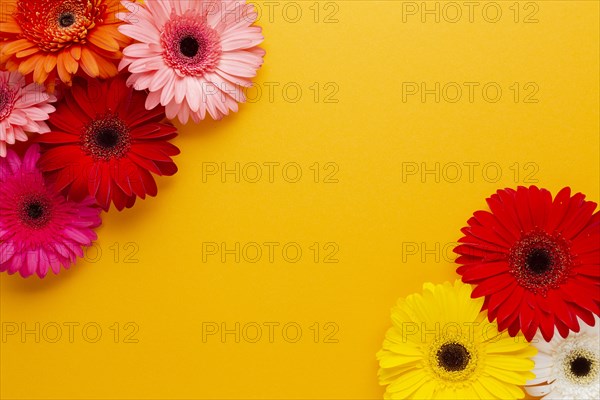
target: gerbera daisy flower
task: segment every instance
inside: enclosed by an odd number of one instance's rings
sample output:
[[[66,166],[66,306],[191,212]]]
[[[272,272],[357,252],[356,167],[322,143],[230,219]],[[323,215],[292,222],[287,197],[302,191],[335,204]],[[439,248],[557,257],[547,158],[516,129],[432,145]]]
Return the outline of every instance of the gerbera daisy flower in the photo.
[[[532,396],[541,397],[545,400],[580,399],[600,399],[600,343],[598,318],[594,326],[583,325],[579,333],[570,334],[565,340],[557,335],[549,342],[545,342],[538,333],[535,346],[539,349],[538,355],[534,357],[535,365],[534,371],[536,378],[530,381],[525,389]]]
[[[123,52],[124,56],[119,66],[120,70],[127,68],[132,75],[127,82],[138,90],[150,90],[146,104],[148,110],[160,104],[166,107],[166,115],[170,120],[177,116],[183,124],[191,117],[196,122],[204,119],[207,111],[215,119],[220,119],[231,111],[238,111],[238,102],[245,102],[243,88],[252,86],[251,79],[263,63],[264,50],[257,46],[263,41],[262,28],[252,25],[258,17],[254,7],[243,0],[156,0],[148,2],[132,16],[125,13],[117,15],[126,22],[118,28],[121,32],[140,42],[126,47]]]
[[[17,141],[27,141],[28,137],[25,132],[44,133],[49,131],[48,125],[44,122],[55,109],[50,103],[56,101],[55,97],[46,93],[42,87],[33,83],[27,85],[24,77],[17,72],[0,71],[0,157],[5,157],[7,153],[7,144],[13,144]]]
[[[12,274],[18,272],[24,277],[37,273],[38,277],[44,278],[50,268],[56,275],[62,266],[68,269],[78,257],[83,257],[83,248],[91,245],[97,237],[93,229],[101,225],[100,210],[90,196],[79,202],[68,200],[43,178],[42,172],[36,167],[40,154],[38,145],[31,145],[21,160],[13,150],[9,150],[6,158],[0,159],[0,241],[0,271]]]
[[[454,251],[460,255],[455,262],[461,265],[457,270],[464,282],[476,285],[472,296],[476,298],[486,297],[482,308],[488,310],[489,321],[496,320],[501,330],[507,329],[512,336],[521,330],[530,341],[539,328],[544,338],[549,341],[553,336],[556,327],[562,337],[566,337],[570,331],[579,332],[578,317],[588,324],[593,324],[594,317],[600,310],[600,214],[595,211],[596,203],[585,200],[585,196],[580,193],[571,196],[570,188],[563,188],[553,200],[549,191],[533,187],[501,190],[486,200],[492,212],[478,210],[462,230],[464,234]]]
[[[496,324],[485,322],[485,314],[480,312],[483,300],[471,300],[471,287],[457,280],[454,284],[448,283],[437,285],[429,283],[424,284],[422,294],[418,293],[399,300],[391,314],[393,326],[388,330],[382,349],[377,355],[380,365],[379,380],[382,385],[387,385],[385,399],[515,399],[524,397],[524,393],[519,387],[535,376],[530,372],[535,364],[531,359],[537,352],[523,337],[513,338],[499,332]]]
[[[126,87],[124,76],[118,76],[110,81],[100,82],[79,79],[75,80],[71,91],[67,93],[49,120],[52,131],[38,138],[38,142],[44,144],[39,166],[56,184],[59,189],[68,191],[69,198],[81,199],[89,195],[93,196],[104,210],[108,210],[112,201],[118,210],[133,206],[137,197],[144,199],[146,195],[155,196],[158,190],[152,174],[170,176],[178,171],[171,157],[179,154],[179,149],[167,141],[177,136],[176,129],[173,125],[161,122],[165,118],[163,106],[149,111],[144,109],[145,94]]]
[[[3,0],[1,11],[2,29],[0,35],[0,64],[12,71],[17,70],[24,75],[33,74],[33,80],[40,85],[48,82],[49,89],[53,89],[57,75],[64,83],[70,84],[73,76],[81,69],[91,77],[109,78],[117,74],[116,62],[122,57],[121,49],[131,41],[116,29],[121,22],[114,14],[123,8],[118,0]]]

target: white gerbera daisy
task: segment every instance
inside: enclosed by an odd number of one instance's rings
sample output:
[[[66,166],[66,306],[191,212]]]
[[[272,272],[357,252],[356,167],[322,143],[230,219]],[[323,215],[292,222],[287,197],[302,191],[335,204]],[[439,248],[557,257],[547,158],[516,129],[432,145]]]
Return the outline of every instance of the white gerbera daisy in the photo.
[[[539,352],[534,358],[535,364],[534,372],[537,378],[529,381],[526,390],[532,396],[541,397],[545,400],[584,399],[600,399],[600,325],[599,320],[596,316],[594,326],[589,326],[582,323],[580,333],[570,333],[568,337],[564,339],[557,335],[548,343],[538,334],[534,343]]]

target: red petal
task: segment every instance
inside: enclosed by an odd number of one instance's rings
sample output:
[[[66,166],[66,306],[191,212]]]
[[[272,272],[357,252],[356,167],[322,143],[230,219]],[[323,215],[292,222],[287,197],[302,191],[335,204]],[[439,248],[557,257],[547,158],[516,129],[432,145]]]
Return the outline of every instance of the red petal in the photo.
[[[156,183],[153,178],[151,174],[147,171],[142,169],[141,171],[140,169],[140,176],[142,179],[143,184],[145,189],[145,192],[149,195],[153,197],[157,195],[158,190],[157,189]]]
[[[529,190],[526,188],[521,186],[517,189],[516,200],[516,208],[520,223],[521,223],[521,227],[524,232],[528,232],[532,230],[534,226],[529,208]]]
[[[117,161],[112,159],[111,163],[110,168],[112,178],[113,180],[123,192],[125,197],[129,197],[133,194],[131,186],[129,182],[129,176],[135,175],[137,172],[137,167],[131,161],[126,158],[123,158]]]
[[[546,227],[546,231],[550,233],[554,233],[554,232],[562,221],[567,211],[570,197],[570,187],[565,187],[557,194],[554,200],[549,213],[549,217],[547,221]]]
[[[161,162],[157,161],[156,164],[160,171],[159,175],[166,176],[172,176],[178,172],[178,169],[175,163],[171,162]]]
[[[164,149],[156,143],[134,143],[131,147],[130,151],[140,156],[157,161],[171,162],[170,154],[165,154],[166,146]]]
[[[111,200],[111,192],[112,184],[110,174],[108,167],[109,163],[100,163],[99,177],[98,175],[99,183],[98,190],[96,194],[96,199],[98,203],[105,211],[109,210]]]
[[[506,247],[511,247],[518,238],[517,236],[513,236],[513,234],[502,225],[494,215],[486,211],[476,211],[474,214],[474,218],[479,222],[481,226],[487,227],[489,230],[493,231],[494,237],[498,242],[502,242]]]
[[[553,314],[549,314],[547,315],[543,315],[540,319],[540,330],[544,339],[548,342],[551,340],[554,334],[554,316]]]
[[[77,170],[79,165],[83,162],[84,156],[80,149],[80,147],[75,145],[66,145],[64,146],[59,146],[50,148],[46,150],[42,151],[38,166],[45,172],[62,169],[66,169],[72,173]]]
[[[474,288],[471,297],[476,298],[489,295],[493,293],[498,292],[512,284],[514,281],[514,279],[506,277],[506,273],[501,275],[492,277],[482,282]]]
[[[570,220],[565,222],[562,228],[562,232],[563,236],[567,239],[571,239],[575,237],[586,227],[590,220],[597,206],[597,204],[593,202],[585,202],[577,211],[576,209],[576,214],[572,216]]]
[[[493,276],[508,272],[508,263],[501,261],[497,261],[499,262],[482,263],[460,267],[457,269],[457,273],[463,276],[463,282],[473,282]]]
[[[510,202],[513,204],[506,205],[500,201],[500,196],[493,196],[486,200],[492,212],[497,219],[500,224],[508,231],[512,233],[512,237],[516,238],[520,237],[520,225],[517,219],[516,215],[514,211],[510,211],[512,206],[514,208],[514,201]],[[505,201],[509,201],[508,199]]]
[[[51,144],[60,144],[75,143],[79,143],[80,137],[77,135],[67,133],[59,132],[50,132],[45,134],[37,136],[35,141],[38,143]]]
[[[160,175],[162,173],[161,172],[157,165],[154,161],[148,159],[137,155],[131,152],[128,154],[128,158],[139,166],[144,169],[146,169],[156,174]]]
[[[144,200],[146,196],[146,193],[144,185],[141,177],[139,172],[135,175],[133,175],[129,177],[129,181],[131,185],[133,193]]]

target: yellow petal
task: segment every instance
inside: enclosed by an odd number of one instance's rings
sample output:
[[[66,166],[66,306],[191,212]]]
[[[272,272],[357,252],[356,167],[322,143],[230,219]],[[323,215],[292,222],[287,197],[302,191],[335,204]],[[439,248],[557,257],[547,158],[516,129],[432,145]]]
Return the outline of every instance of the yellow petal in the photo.
[[[515,357],[508,356],[504,355],[488,355],[486,358],[486,363],[487,365],[511,371],[531,371],[535,364],[533,361],[527,358]]]

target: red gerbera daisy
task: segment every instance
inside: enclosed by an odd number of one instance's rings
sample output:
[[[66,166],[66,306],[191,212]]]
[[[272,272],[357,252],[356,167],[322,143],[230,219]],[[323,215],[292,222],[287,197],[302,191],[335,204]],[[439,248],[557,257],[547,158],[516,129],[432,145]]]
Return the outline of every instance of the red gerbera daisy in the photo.
[[[579,332],[579,317],[589,325],[594,325],[594,314],[600,314],[600,213],[594,213],[597,203],[584,200],[585,196],[580,193],[571,196],[570,188],[563,188],[553,200],[549,191],[532,186],[527,188],[501,190],[487,199],[491,212],[478,210],[468,222],[469,226],[462,229],[464,236],[454,251],[460,255],[456,262],[463,265],[457,269],[464,282],[476,285],[472,297],[486,297],[482,308],[488,310],[489,321],[496,319],[501,330],[506,329],[513,337],[520,329],[530,341],[539,328],[544,338],[549,341],[553,336],[555,326],[563,338],[571,331]]]
[[[39,166],[50,177],[54,180],[59,189],[66,189],[70,198],[81,199],[88,195],[94,197],[103,209],[108,210],[112,201],[118,210],[133,206],[137,197],[145,198],[146,194],[154,197],[157,193],[157,187],[152,174],[171,176],[178,171],[171,157],[179,154],[178,148],[168,142],[177,135],[174,125],[160,122],[165,118],[164,107],[159,107],[147,112],[144,105],[146,98],[145,94],[126,87],[124,76],[119,76],[108,82],[77,79],[49,121],[51,132],[41,136],[38,141],[45,144]]]

